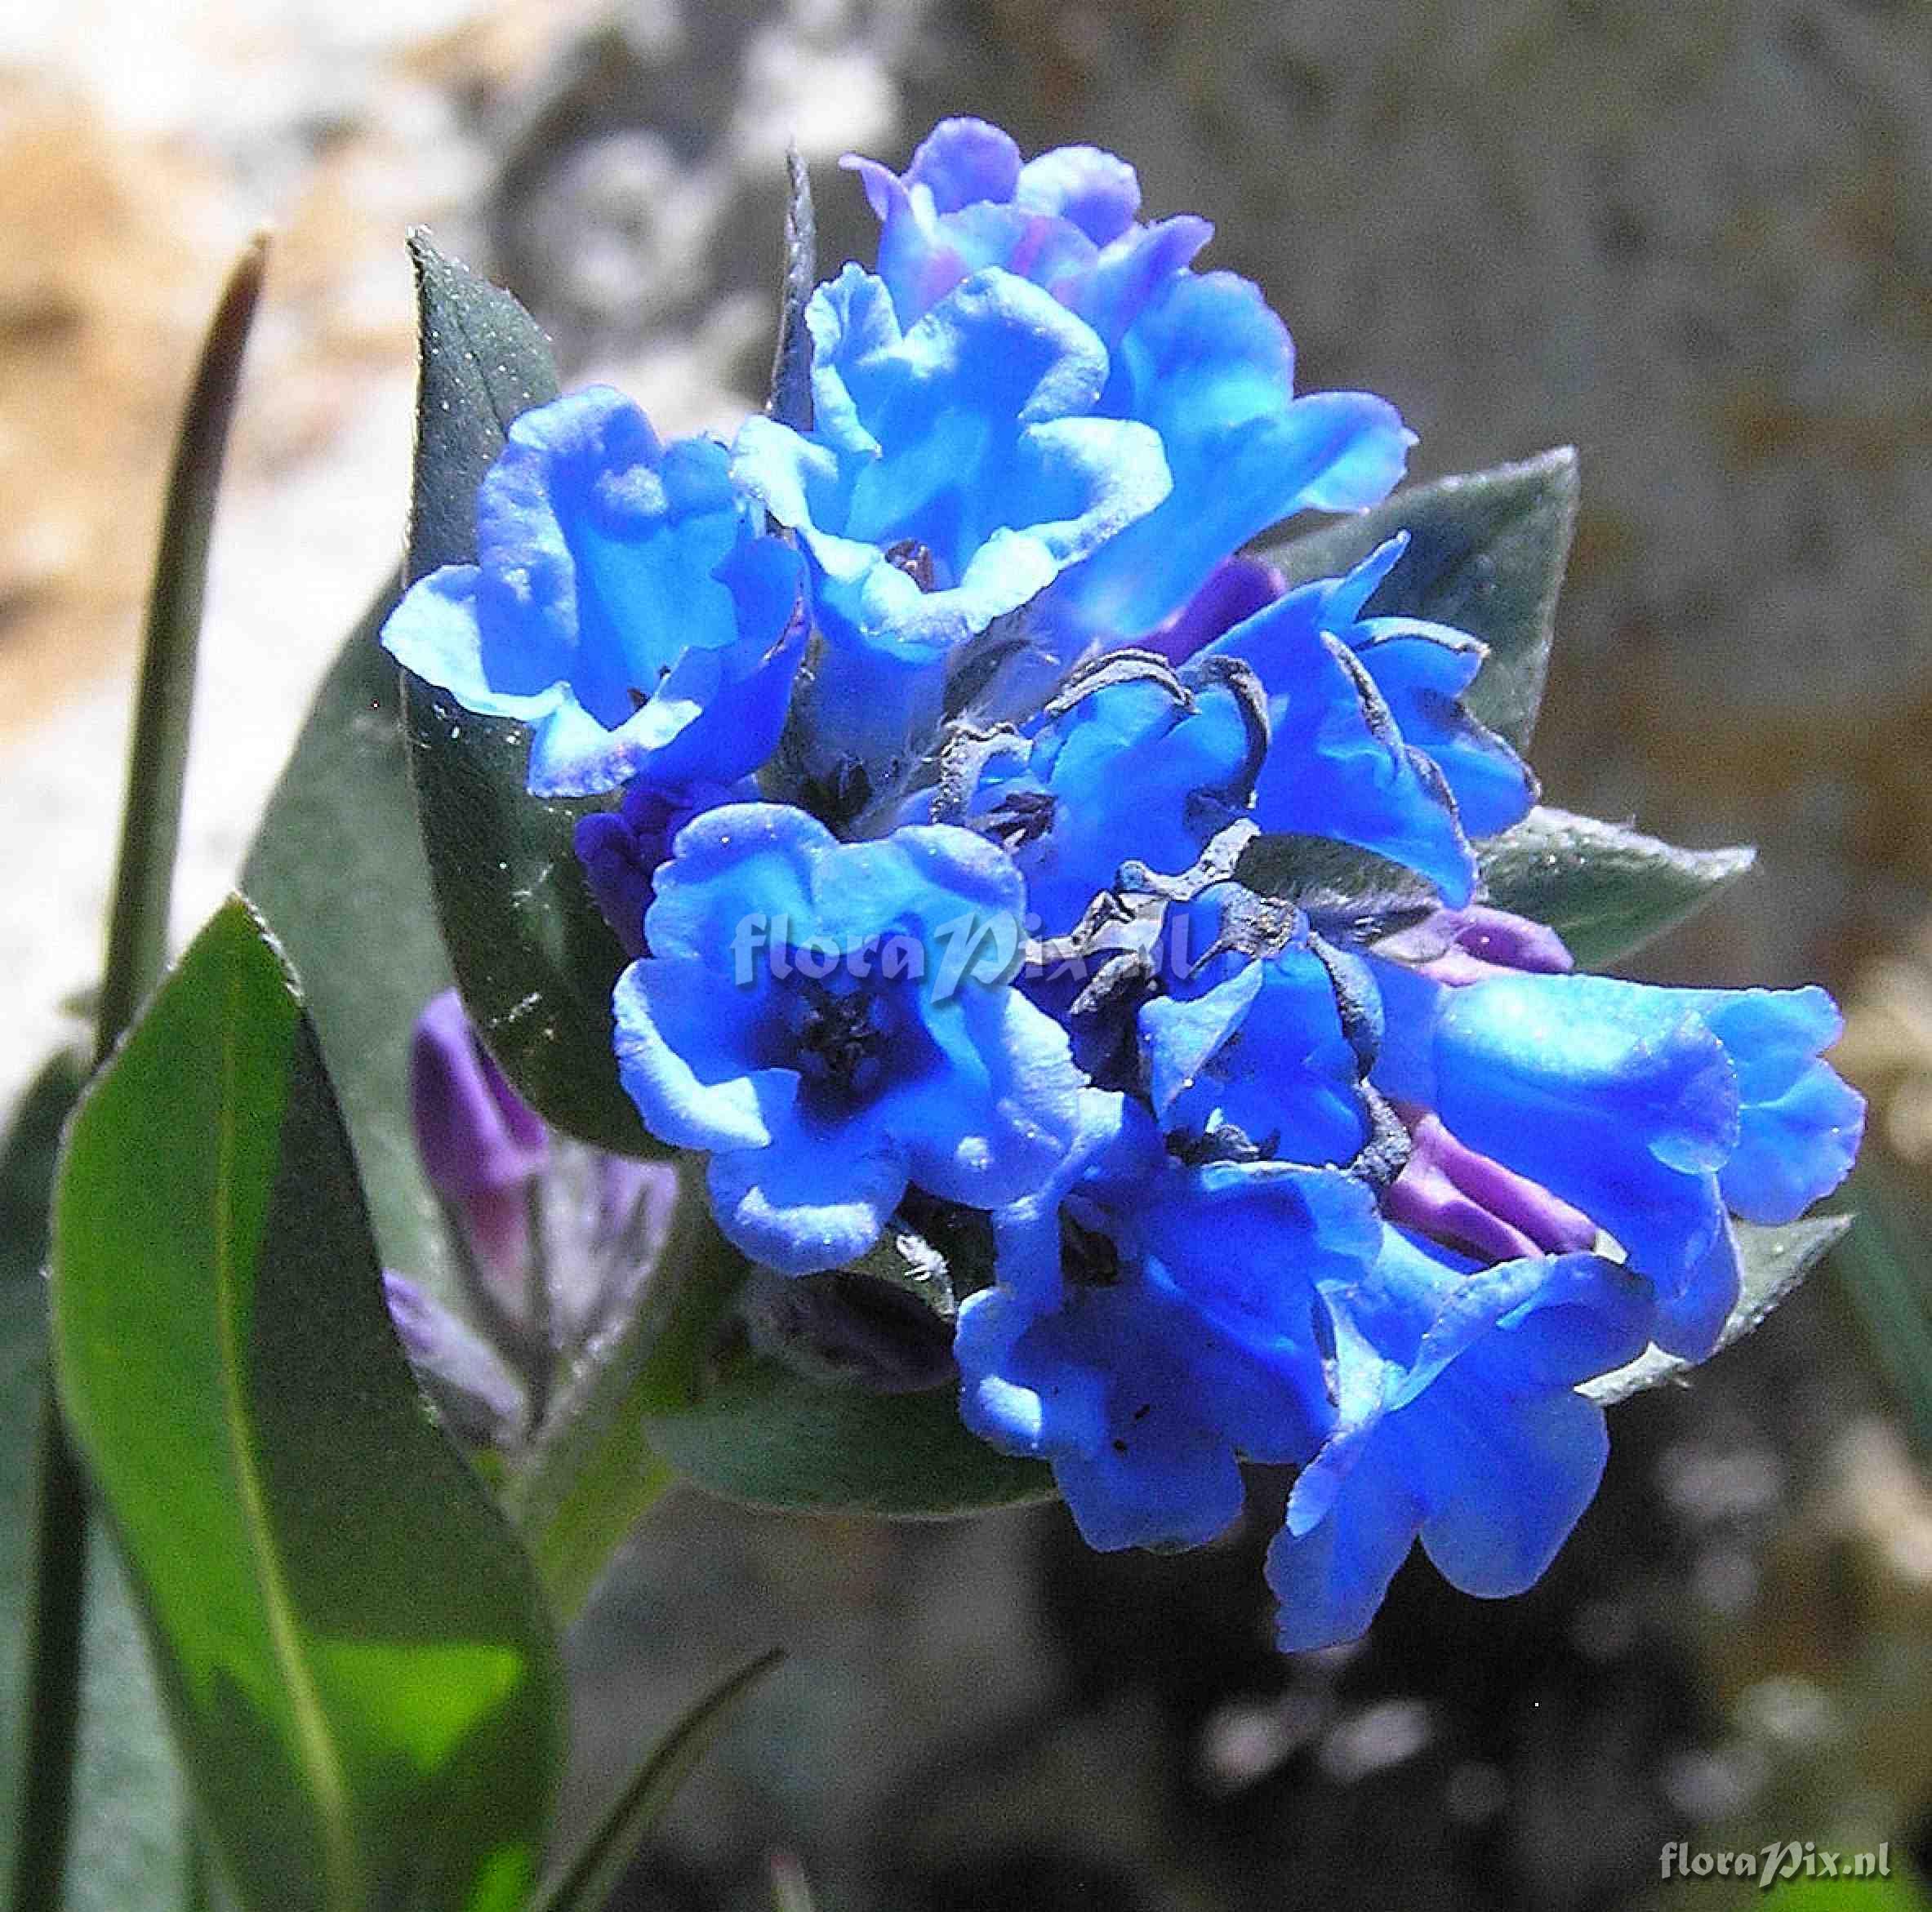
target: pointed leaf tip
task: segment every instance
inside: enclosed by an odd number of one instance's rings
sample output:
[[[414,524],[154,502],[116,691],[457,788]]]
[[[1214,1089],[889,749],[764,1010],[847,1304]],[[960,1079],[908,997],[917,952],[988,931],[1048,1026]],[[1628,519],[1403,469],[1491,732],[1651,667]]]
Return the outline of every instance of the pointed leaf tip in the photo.
[[[1574,528],[1580,486],[1575,448],[1564,445],[1522,461],[1405,488],[1368,511],[1290,540],[1265,555],[1284,571],[1290,585],[1342,574],[1399,531],[1409,534],[1408,550],[1365,607],[1365,615],[1409,616],[1450,625],[1487,643],[1490,654],[1465,700],[1471,714],[1520,750],[1526,749],[1542,697],[1554,630],[1554,614]]]
[[[557,397],[559,381],[549,342],[534,319],[514,296],[437,250],[425,229],[411,231],[407,242],[416,277],[419,322],[419,382],[408,575],[411,582],[446,564],[474,562],[476,497],[482,479],[501,449],[510,425],[522,412]]]
[[[1740,1294],[1712,1351],[1714,1354],[1752,1332],[1798,1287],[1814,1265],[1849,1230],[1854,1218],[1845,1214],[1807,1218],[1781,1226],[1768,1227],[1733,1221],[1741,1274]],[[1578,1392],[1606,1407],[1640,1392],[1667,1382],[1686,1380],[1698,1363],[1652,1347],[1625,1367],[1583,1385]]]
[[[1692,915],[1753,866],[1756,852],[1747,845],[1702,851],[1682,849],[1620,825],[1540,805],[1516,827],[1480,845],[1479,864],[1489,900],[1496,906],[1548,925],[1560,935],[1581,966],[1596,968],[1617,959]]]

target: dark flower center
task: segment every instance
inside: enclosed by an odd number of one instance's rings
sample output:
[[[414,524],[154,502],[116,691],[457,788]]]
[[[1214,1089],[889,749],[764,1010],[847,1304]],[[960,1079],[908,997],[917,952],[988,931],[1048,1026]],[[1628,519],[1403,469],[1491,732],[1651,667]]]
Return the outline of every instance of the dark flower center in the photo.
[[[883,554],[887,562],[911,577],[922,592],[931,592],[935,587],[936,569],[933,554],[930,547],[915,538],[902,538],[885,547]]]
[[[829,980],[799,978],[791,993],[788,1012],[792,1048],[788,1060],[806,1082],[850,1101],[865,1101],[882,1085],[887,1056],[900,1020],[881,990],[845,978],[843,988]]]
[[[1062,1268],[1064,1278],[1079,1287],[1111,1287],[1119,1282],[1121,1267],[1120,1248],[1112,1238],[1100,1230],[1083,1225],[1063,1207],[1060,1217]]]

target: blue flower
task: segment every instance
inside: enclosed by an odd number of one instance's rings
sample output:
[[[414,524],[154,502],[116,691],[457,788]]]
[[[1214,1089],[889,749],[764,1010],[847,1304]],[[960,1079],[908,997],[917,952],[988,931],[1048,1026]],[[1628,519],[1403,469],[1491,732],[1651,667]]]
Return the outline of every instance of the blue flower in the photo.
[[[1816,987],[1786,992],[1668,989],[1599,976],[1501,973],[1453,988],[1396,963],[1373,963],[1386,1014],[1386,1036],[1372,1079],[1393,1098],[1436,1112],[1454,1137],[1572,1203],[1614,1236],[1658,1292],[1658,1345],[1694,1359],[1709,1353],[1738,1294],[1738,1271],[1726,1209],[1754,1222],[1787,1222],[1838,1184],[1850,1170],[1862,1129],[1863,1102],[1818,1056],[1842,1028],[1829,996]]]
[[[1460,1590],[1488,1598],[1520,1593],[1538,1581],[1596,1492],[1609,1447],[1602,1409],[1575,1391],[1578,1384],[1621,1366],[1644,1350],[1652,1328],[1649,1285],[1619,1264],[1587,1254],[1520,1260],[1480,1269],[1425,1248],[1388,1229],[1372,1274],[1349,1283],[1324,1285],[1335,1326],[1339,1401],[1337,1425],[1321,1452],[1296,1479],[1284,1530],[1270,1548],[1266,1574],[1279,1601],[1278,1643],[1285,1652],[1333,1645],[1365,1631],[1392,1577],[1418,1537],[1437,1567]]]
[[[641,410],[615,392],[594,387],[522,415],[481,487],[478,501],[478,565],[446,566],[412,586],[385,625],[381,640],[401,663],[474,712],[533,725],[528,787],[538,796],[587,795],[640,777],[670,790],[695,781],[728,783],[761,765],[776,745],[805,642],[802,565],[779,539],[755,534],[746,501],[732,484],[725,448],[703,438],[661,446]]]
[[[1257,700],[1231,674],[1204,665],[1176,675],[1155,657],[1117,654],[1077,674],[1025,734],[994,739],[972,770],[969,789],[947,793],[953,815],[1006,846],[1026,878],[1029,905],[1039,933],[1051,938],[1072,929],[1101,892],[1114,888],[1121,865],[1132,858],[1165,875],[1188,870],[1213,835],[1246,808],[1266,737]]]
[[[1039,607],[1070,658],[1085,640],[1127,641],[1151,632],[1186,601],[1222,560],[1262,531],[1302,509],[1347,511],[1378,503],[1400,478],[1413,437],[1387,402],[1360,392],[1293,396],[1293,345],[1254,285],[1225,271],[1197,275],[1187,267],[1213,230],[1205,221],[1186,216],[1141,227],[1137,180],[1124,162],[1090,148],[1058,149],[1024,164],[1008,136],[981,121],[952,118],[937,127],[901,178],[872,162],[856,161],[882,226],[879,271],[906,323],[971,271],[995,265],[1037,282],[1093,327],[1111,356],[1102,411],[1151,424],[1160,434],[1174,482],[1170,499],[1066,576]]]
[[[1026,162],[1009,136],[982,121],[957,117],[941,122],[921,145],[902,176],[875,161],[849,155],[844,163],[860,175],[870,206],[881,224],[878,268],[902,322],[910,324],[975,271],[996,265],[1039,284],[1089,324],[1111,350],[1143,311],[1149,300],[1209,241],[1213,229],[1208,221],[1186,214],[1145,227],[1137,222],[1141,193],[1134,170],[1121,159],[1091,147],[1058,148]]]
[[[1534,780],[1509,746],[1467,715],[1458,698],[1486,654],[1478,641],[1448,628],[1411,620],[1360,620],[1361,607],[1403,553],[1405,540],[1391,540],[1342,578],[1318,580],[1284,594],[1209,643],[1198,655],[1237,660],[1252,668],[1266,693],[1272,737],[1257,785],[1253,816],[1264,829],[1336,838],[1404,865],[1428,878],[1451,903],[1467,903],[1475,893],[1476,860],[1468,836],[1493,833],[1519,820],[1535,800]]]
[[[947,1200],[986,1209],[1017,1200],[1047,1182],[1075,1134],[1080,1084],[1063,1029],[1013,988],[1025,898],[1019,875],[1003,852],[971,833],[943,825],[901,829],[883,842],[845,844],[801,811],[772,804],[731,804],[706,811],[681,832],[644,923],[651,955],[625,969],[615,993],[621,1078],[653,1134],[675,1145],[710,1151],[710,1190],[720,1227],[749,1256],[790,1274],[837,1267],[866,1252],[910,1185]]]
[[[1169,913],[1169,947],[1184,939],[1190,968],[1168,976],[1166,991],[1141,1007],[1138,1022],[1152,1109],[1168,1134],[1195,1143],[1218,1139],[1284,1162],[1333,1165],[1352,1164],[1377,1133],[1374,1111],[1363,1093],[1363,1080],[1375,1046],[1378,1012],[1374,992],[1359,960],[1322,943],[1299,909],[1276,909],[1287,919],[1264,954],[1222,949],[1226,912],[1249,900],[1236,884],[1222,883]]]
[[[730,786],[695,781],[671,790],[661,789],[643,779],[628,785],[616,810],[594,811],[579,818],[574,826],[573,848],[594,900],[628,956],[634,958],[645,954],[644,918],[652,896],[656,871],[669,856],[672,842],[683,825],[704,811],[732,802],[757,801],[759,790],[749,776]]]
[[[1226,1527],[1242,1504],[1239,1458],[1299,1461],[1315,1453],[1333,1421],[1324,1382],[1316,1282],[1355,1274],[1374,1252],[1378,1233],[1373,1198],[1361,1183],[1339,1172],[1216,1165],[1190,1170],[1164,1154],[1147,1116],[1129,1101],[1091,1092],[1080,1144],[1048,1190],[995,1216],[998,1281],[962,1305],[955,1345],[966,1425],[1001,1451],[1045,1459],[1088,1544],[1101,1549],[1200,1545]]]
[[[904,328],[884,282],[848,265],[838,279],[817,289],[808,306],[815,427],[808,435],[766,418],[748,419],[736,440],[734,473],[781,523],[795,530],[812,559],[818,627],[830,647],[811,681],[815,723],[826,745],[866,764],[876,789],[913,738],[937,723],[948,659],[1164,498],[1169,482],[1158,437],[1145,425],[1093,415],[1108,371],[1106,349],[1088,327],[1026,280],[999,269],[977,273]]]

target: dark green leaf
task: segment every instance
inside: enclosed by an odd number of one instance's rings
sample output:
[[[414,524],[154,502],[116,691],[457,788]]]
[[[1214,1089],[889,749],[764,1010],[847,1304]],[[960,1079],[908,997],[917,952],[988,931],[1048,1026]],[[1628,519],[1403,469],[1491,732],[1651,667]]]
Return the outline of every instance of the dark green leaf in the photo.
[[[126,1907],[171,1903],[182,1880],[184,1794],[119,1563],[98,1530],[87,1553],[78,1749],[65,1902],[71,1912],[126,1912]],[[20,1797],[20,1731],[32,1565],[28,1550],[35,1527],[36,1457],[47,1390],[46,1296],[42,1278],[55,1157],[60,1125],[81,1092],[87,1066],[78,1053],[62,1052],[50,1062],[25,1094],[0,1156],[0,1879],[12,1877]]]
[[[653,1158],[668,1153],[649,1136],[617,1078],[611,994],[627,959],[590,895],[572,846],[576,818],[599,805],[534,798],[524,789],[528,732],[522,727],[468,713],[445,694],[406,674],[404,692],[412,771],[437,911],[465,1007],[483,1040],[525,1099],[554,1127],[612,1151]]]
[[[706,1211],[695,1206],[690,1227],[695,1239],[673,1318],[653,1345],[639,1393],[646,1438],[680,1474],[715,1492],[749,1503],[795,1509],[919,1517],[946,1515],[1052,1497],[1053,1481],[1045,1465],[1001,1455],[967,1432],[959,1418],[955,1385],[890,1395],[814,1380],[749,1345],[732,1311],[747,1270],[742,1260],[716,1233]],[[702,1199],[693,1185],[686,1203]]]
[[[795,145],[787,153],[788,196],[784,233],[785,260],[779,331],[766,410],[773,419],[803,432],[812,429],[811,341],[805,323],[805,311],[817,282],[816,225],[809,173]]]
[[[438,1212],[415,1149],[407,1090],[410,1039],[416,1014],[452,980],[433,905],[409,780],[396,668],[375,640],[394,595],[385,592],[346,643],[323,682],[244,863],[243,887],[270,922],[305,984],[305,1001],[349,1130],[384,1263],[434,1290],[442,1283],[446,1252]]]
[[[1556,928],[1583,967],[1600,968],[1687,918],[1752,867],[1756,852],[1747,846],[1698,852],[1680,849],[1625,827],[1541,806],[1513,829],[1479,847],[1480,871],[1492,903]]]
[[[89,1073],[87,1058],[76,1048],[64,1048],[49,1058],[24,1092],[0,1149],[0,1286],[31,1285],[38,1296],[47,1257],[51,1194],[62,1127],[83,1089]]]
[[[968,1433],[959,1419],[956,1386],[889,1396],[809,1381],[776,1359],[746,1354],[727,1362],[682,1408],[651,1415],[645,1429],[654,1449],[686,1477],[720,1495],[752,1504],[799,1510],[920,1518],[954,1515],[1053,1498],[1052,1474],[1044,1464],[1001,1455]]]
[[[358,1912],[381,1905],[513,1912],[528,1892],[559,1755],[555,1645],[526,1563],[479,1483],[428,1417],[383,1310],[377,1265],[348,1145],[312,1030],[278,953],[238,900],[211,919],[82,1105],[69,1131],[53,1211],[54,1351],[63,1407],[125,1552],[209,1839],[243,1906],[290,1912]]]
[[[522,412],[558,396],[558,376],[546,339],[517,300],[438,251],[425,231],[410,234],[409,248],[416,277],[419,317],[419,382],[408,575],[411,582],[444,565],[476,562],[476,498],[480,482],[502,447],[508,426]]]
[[[1579,490],[1574,449],[1560,447],[1529,460],[1404,489],[1369,511],[1302,536],[1266,554],[1295,583],[1342,574],[1397,531],[1408,531],[1411,541],[1400,562],[1369,600],[1365,615],[1412,616],[1451,625],[1479,638],[1489,647],[1489,656],[1465,700],[1471,714],[1520,749],[1527,747],[1543,693],[1556,607],[1574,524]]]
[[[266,261],[267,238],[258,233],[232,270],[209,327],[175,445],[148,605],[98,1017],[99,1054],[105,1055],[159,978],[164,963],[211,536],[246,343],[258,304]]]
[[[1742,1275],[1740,1297],[1718,1337],[1720,1350],[1753,1331],[1800,1283],[1814,1264],[1851,1226],[1850,1216],[1827,1215],[1772,1228],[1734,1221]],[[1645,1389],[1686,1376],[1697,1364],[1653,1347],[1627,1366],[1584,1385],[1578,1391],[1602,1405],[1608,1406]]]
[[[1324,927],[1342,923],[1351,926],[1351,940],[1365,941],[1440,907],[1440,897],[1431,883],[1404,866],[1336,840],[1299,834],[1275,832],[1257,834],[1243,848],[1232,871],[1234,881],[1261,896],[1294,901]]]
[[[601,1912],[625,1871],[688,1774],[714,1741],[732,1710],[746,1694],[783,1660],[782,1650],[772,1649],[727,1678],[688,1710],[647,1754],[594,1831],[532,1905],[532,1912]]]
[[[572,847],[576,819],[602,803],[540,802],[525,791],[529,732],[523,725],[469,714],[448,696],[405,674],[403,697],[411,767],[437,914],[465,1003],[482,1038],[520,1093],[555,1127],[610,1149],[639,1155],[661,1155],[619,1084],[612,1043],[611,991],[626,958],[587,891]],[[511,297],[435,252],[420,233],[411,242],[417,270],[421,349],[410,575],[419,577],[441,564],[474,562],[475,493],[517,415],[555,395],[556,377],[541,331]]]
[[[615,1546],[668,1479],[666,1462],[694,1483],[728,1496],[771,1506],[919,1516],[946,1514],[1051,1496],[1052,1478],[1045,1466],[1002,1456],[968,1434],[959,1420],[955,1386],[888,1396],[811,1380],[752,1348],[737,1307],[750,1270],[710,1221],[701,1159],[686,1156],[678,1214],[656,1276],[626,1331],[593,1350],[554,1411],[537,1449],[508,1488],[507,1502],[536,1561],[555,1611],[568,1617],[578,1608]]]

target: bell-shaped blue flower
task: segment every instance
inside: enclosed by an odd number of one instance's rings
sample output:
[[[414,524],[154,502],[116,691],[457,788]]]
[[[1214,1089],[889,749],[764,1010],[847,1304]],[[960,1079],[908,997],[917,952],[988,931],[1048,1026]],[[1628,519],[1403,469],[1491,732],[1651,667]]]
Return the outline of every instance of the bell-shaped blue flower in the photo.
[[[710,1151],[710,1190],[720,1227],[751,1258],[790,1274],[840,1266],[871,1247],[910,1184],[946,1200],[992,1209],[1044,1186],[1074,1139],[1082,1084],[1063,1029],[1015,989],[1025,900],[1020,874],[1000,850],[971,832],[942,825],[902,829],[881,842],[842,843],[810,816],[785,805],[732,804],[707,811],[682,831],[657,878],[645,927],[650,955],[626,968],[615,991],[620,1077],[652,1133],[674,1145]]]
[[[1037,933],[1051,938],[1071,930],[1130,858],[1169,876],[1189,869],[1213,834],[1245,809],[1267,738],[1257,699],[1234,674],[1205,666],[1177,677],[1158,660],[1115,654],[1077,676],[1026,733],[986,754],[959,804],[959,819],[1004,844],[1023,873]]]
[[[947,662],[996,620],[1029,603],[1060,574],[1159,504],[1169,487],[1159,438],[1146,425],[1093,415],[1107,375],[1107,351],[1089,327],[1026,280],[999,269],[976,273],[905,328],[882,282],[850,265],[809,301],[815,429],[805,435],[768,418],[748,419],[736,440],[734,470],[740,482],[797,535],[812,558],[817,624],[829,646],[810,683],[809,719],[821,743],[808,758],[841,753],[866,766],[874,788],[939,716]]]
[[[1028,162],[1008,135],[982,121],[958,117],[942,122],[919,146],[903,176],[869,159],[849,155],[844,163],[858,173],[880,227],[877,274],[889,289],[901,322],[909,325],[974,271],[995,265],[1031,280],[1087,322],[1111,349],[1169,278],[1186,266],[1213,235],[1209,222],[1187,214],[1144,226],[1137,222],[1141,189],[1133,168],[1112,154],[1087,146],[1055,149]]]
[[[1435,763],[1454,799],[1461,826],[1469,838],[1485,838],[1510,828],[1526,816],[1539,794],[1534,775],[1507,742],[1476,718],[1462,700],[1489,652],[1481,641],[1453,627],[1410,616],[1362,616],[1366,602],[1406,552],[1409,540],[1404,531],[1387,540],[1352,571],[1326,607],[1330,625],[1368,672],[1407,747],[1422,753]]]
[[[1284,1532],[1270,1548],[1266,1574],[1279,1601],[1278,1643],[1287,1652],[1333,1645],[1365,1632],[1394,1575],[1417,1539],[1445,1577],[1466,1593],[1494,1598],[1523,1592],[1539,1579],[1595,1493],[1609,1448],[1602,1409],[1576,1391],[1578,1385],[1633,1359],[1649,1339],[1653,1307],[1649,1284],[1622,1265],[1591,1255],[1526,1259],[1476,1269],[1388,1229],[1372,1274],[1353,1283],[1324,1286],[1335,1328],[1338,1422],[1320,1454],[1297,1478]]]
[[[1452,988],[1397,963],[1374,963],[1387,1027],[1373,1080],[1394,1098],[1436,1112],[1453,1136],[1573,1203],[1614,1237],[1658,1292],[1658,1345],[1694,1359],[1709,1353],[1737,1295],[1738,1273],[1726,1209],[1756,1222],[1787,1221],[1837,1185],[1850,1167],[1862,1129],[1863,1102],[1818,1057],[1842,1027],[1829,996],[1816,987],[1787,992],[1673,989],[1601,976],[1502,974]]]
[[[900,177],[872,162],[855,161],[882,226],[879,271],[906,323],[971,271],[995,265],[1035,282],[1093,328],[1111,355],[1102,411],[1151,424],[1160,434],[1174,482],[1169,500],[1066,574],[1038,608],[1060,656],[1070,661],[1088,642],[1129,642],[1152,632],[1189,598],[1218,563],[1263,530],[1302,509],[1347,511],[1378,503],[1400,478],[1413,437],[1387,402],[1362,393],[1294,395],[1293,341],[1254,285],[1227,272],[1194,274],[1188,264],[1212,233],[1207,222],[1186,216],[1143,226],[1135,222],[1141,194],[1133,170],[1114,156],[1087,147],[1055,149],[1025,163],[1010,137],[986,122],[962,118],[942,122]]]
[[[965,1424],[1001,1451],[1046,1459],[1087,1542],[1100,1549],[1201,1545],[1228,1525],[1242,1503],[1239,1458],[1298,1461],[1313,1455],[1332,1422],[1323,1368],[1316,1281],[1353,1276],[1374,1253],[1378,1229],[1371,1196],[1360,1182],[1335,1171],[1183,1166],[1164,1154],[1146,1114],[1131,1101],[1092,1092],[1080,1145],[1048,1190],[995,1216],[998,1282],[962,1305],[955,1342]]]
[[[1405,540],[1390,540],[1342,578],[1317,580],[1284,594],[1209,643],[1198,656],[1238,660],[1252,669],[1266,693],[1272,736],[1256,787],[1254,818],[1264,829],[1333,838],[1402,864],[1429,878],[1451,903],[1467,903],[1475,892],[1476,861],[1468,837],[1506,828],[1527,813],[1537,794],[1534,780],[1510,746],[1468,715],[1459,698],[1486,654],[1480,642],[1449,628],[1404,620],[1360,620],[1363,605],[1402,554]]]
[[[1169,910],[1164,947],[1171,958],[1183,940],[1188,967],[1167,978],[1166,991],[1140,1007],[1138,1025],[1151,1105],[1165,1132],[1198,1144],[1220,1137],[1280,1161],[1340,1166],[1352,1163],[1375,1135],[1374,1117],[1362,1088],[1375,1038],[1376,998],[1360,960],[1323,945],[1298,909],[1266,953],[1216,952],[1227,901],[1245,896],[1234,884],[1221,884]]]
[[[444,567],[414,585],[387,620],[381,641],[399,662],[473,711],[533,726],[528,787],[540,796],[588,795],[642,777],[667,790],[696,783],[728,783],[759,767],[776,745],[806,638],[803,566],[781,540],[758,534],[747,500],[732,482],[726,449],[705,438],[661,445],[641,410],[615,391],[593,387],[521,415],[478,494],[478,564]]]

